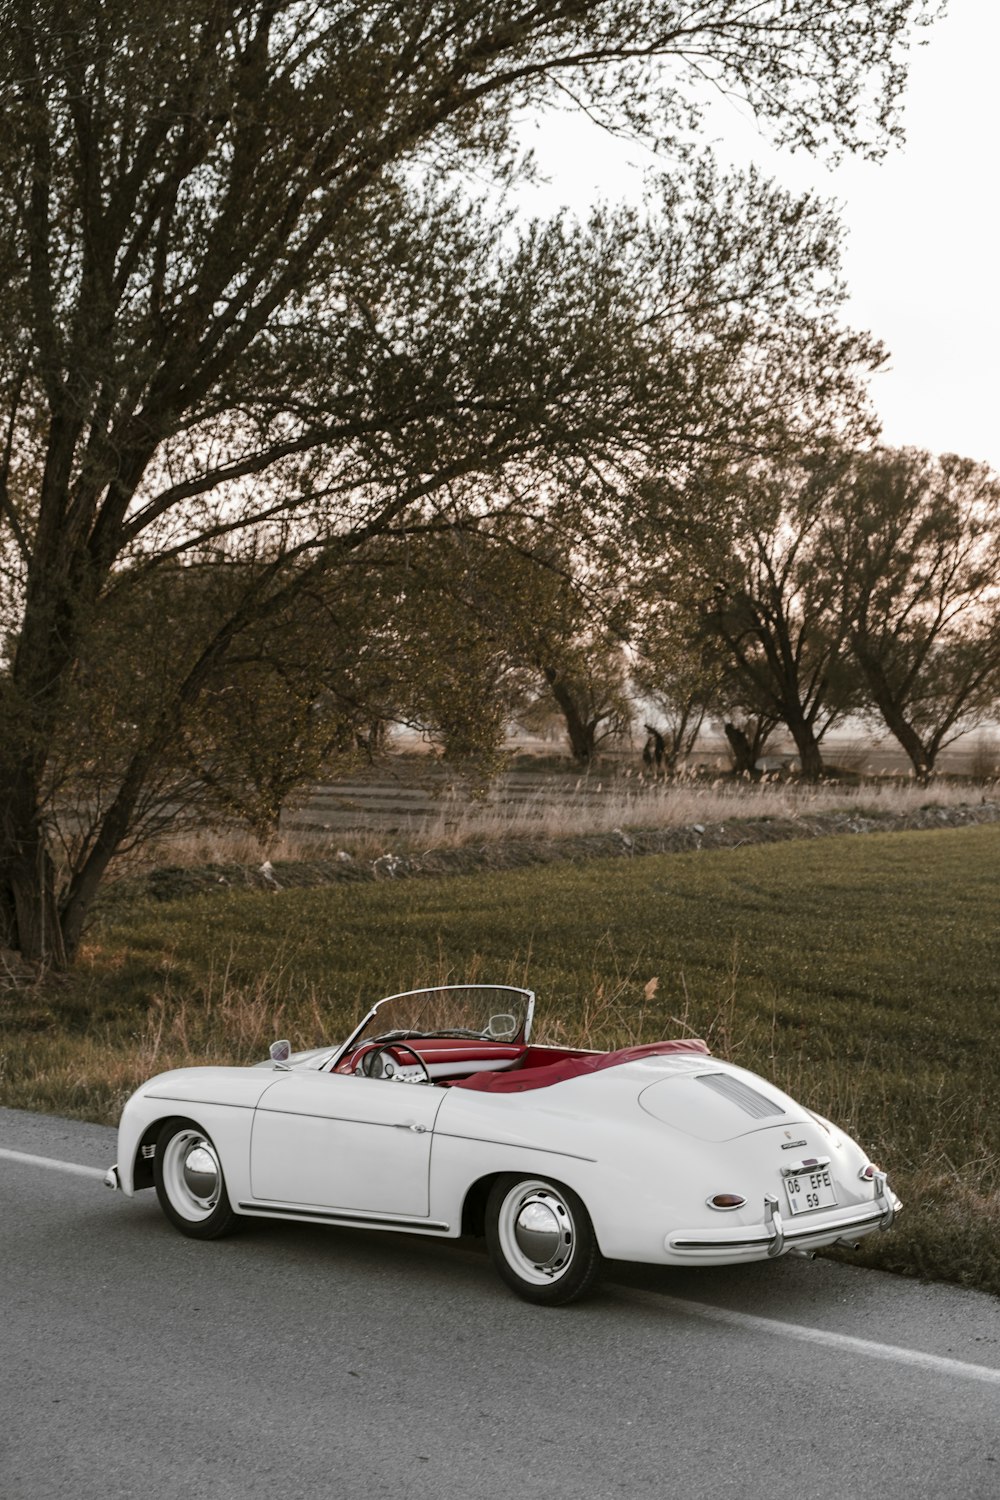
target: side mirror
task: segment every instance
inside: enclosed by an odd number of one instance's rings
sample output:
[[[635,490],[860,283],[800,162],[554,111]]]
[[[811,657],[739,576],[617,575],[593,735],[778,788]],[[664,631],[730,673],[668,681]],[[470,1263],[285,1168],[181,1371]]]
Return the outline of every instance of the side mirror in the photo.
[[[288,1065],[291,1054],[291,1045],[289,1040],[285,1039],[272,1043],[269,1049],[269,1057],[277,1069],[288,1070]]]
[[[500,1040],[513,1037],[516,1033],[518,1024],[515,1015],[503,1013],[491,1017],[486,1028],[487,1035],[493,1039]]]

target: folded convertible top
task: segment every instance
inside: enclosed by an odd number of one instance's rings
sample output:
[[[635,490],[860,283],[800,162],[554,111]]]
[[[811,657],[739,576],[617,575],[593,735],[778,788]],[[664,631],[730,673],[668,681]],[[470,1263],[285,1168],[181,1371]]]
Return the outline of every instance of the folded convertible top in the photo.
[[[550,1064],[522,1066],[508,1072],[482,1072],[456,1083],[454,1087],[487,1092],[512,1093],[537,1089],[590,1073],[646,1058],[680,1052],[709,1054],[709,1048],[701,1038],[690,1038],[665,1041],[630,1047],[609,1052],[562,1058]]]

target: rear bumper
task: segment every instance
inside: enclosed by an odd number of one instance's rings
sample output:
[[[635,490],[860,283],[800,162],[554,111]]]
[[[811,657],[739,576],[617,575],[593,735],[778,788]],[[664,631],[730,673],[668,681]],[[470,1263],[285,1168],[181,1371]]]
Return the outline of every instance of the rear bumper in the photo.
[[[870,1203],[787,1221],[782,1218],[774,1198],[765,1198],[764,1216],[760,1225],[704,1230],[676,1231],[665,1237],[664,1246],[669,1261],[676,1263],[730,1264],[778,1257],[793,1251],[808,1252],[844,1241],[852,1242],[878,1230],[888,1229],[903,1205],[880,1175],[874,1200]]]

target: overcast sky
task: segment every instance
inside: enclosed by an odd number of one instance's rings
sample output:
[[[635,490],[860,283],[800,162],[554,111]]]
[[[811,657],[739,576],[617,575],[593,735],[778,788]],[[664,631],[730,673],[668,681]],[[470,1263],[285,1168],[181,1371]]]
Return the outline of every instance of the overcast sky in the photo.
[[[720,159],[743,165],[751,159],[788,187],[817,190],[838,201],[846,230],[845,269],[851,293],[844,320],[879,337],[891,353],[889,368],[872,379],[872,397],[883,424],[883,441],[963,454],[1000,468],[1000,170],[1000,91],[995,80],[1000,44],[1000,0],[950,0],[948,15],[924,34],[928,44],[913,51],[904,115],[907,142],[879,164],[850,160],[833,170],[801,154],[774,151],[733,106],[714,110],[711,126]],[[578,116],[549,119],[529,134],[541,168],[550,181],[526,195],[531,211],[547,214],[562,204],[582,213],[598,198],[638,197],[650,156],[634,146],[616,142]]]

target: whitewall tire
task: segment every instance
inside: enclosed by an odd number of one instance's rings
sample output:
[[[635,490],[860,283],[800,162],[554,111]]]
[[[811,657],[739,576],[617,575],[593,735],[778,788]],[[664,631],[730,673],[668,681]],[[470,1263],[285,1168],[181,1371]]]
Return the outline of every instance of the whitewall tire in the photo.
[[[493,1265],[507,1285],[525,1300],[544,1305],[564,1305],[584,1295],[594,1285],[602,1270],[602,1260],[590,1217],[581,1199],[570,1189],[548,1179],[504,1176],[494,1184],[486,1204],[486,1238]]]
[[[154,1178],[157,1195],[163,1212],[173,1225],[186,1235],[201,1239],[212,1239],[228,1233],[237,1225],[238,1217],[231,1208],[226,1190],[222,1166],[218,1152],[208,1135],[190,1122],[174,1120],[164,1126],[157,1140],[154,1161]]]

